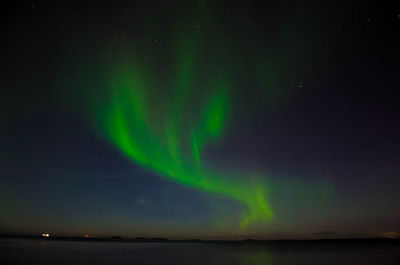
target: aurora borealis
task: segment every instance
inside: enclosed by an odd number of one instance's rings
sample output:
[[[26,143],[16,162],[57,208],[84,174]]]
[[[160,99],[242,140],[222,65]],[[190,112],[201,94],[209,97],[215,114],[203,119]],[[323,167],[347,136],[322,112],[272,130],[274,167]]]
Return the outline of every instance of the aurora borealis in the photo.
[[[182,57],[182,64],[178,64],[177,80],[173,82],[170,98],[162,94],[165,103],[154,110],[152,102],[159,102],[163,99],[153,99],[157,89],[142,79],[141,71],[132,67],[128,69],[119,69],[113,73],[113,79],[110,84],[110,102],[100,102],[96,107],[96,119],[107,138],[127,156],[138,164],[155,171],[179,183],[232,198],[248,206],[248,213],[241,217],[241,226],[245,228],[250,221],[267,220],[272,217],[273,213],[266,198],[267,194],[266,183],[256,179],[248,173],[246,177],[224,176],[224,172],[218,173],[205,167],[201,155],[208,141],[217,141],[223,134],[230,115],[229,88],[223,83],[212,84],[210,89],[202,87],[203,98],[199,98],[199,89],[195,85],[194,60],[191,49],[186,49],[190,51]]]
[[[390,235],[400,233],[398,206],[400,131],[398,46],[399,8],[372,4],[303,2],[213,1],[135,1],[115,4],[53,3],[42,1],[29,5],[17,4],[11,8],[5,22],[8,26],[1,112],[0,187],[0,233],[57,233],[65,235],[110,235],[188,238],[303,238]]]

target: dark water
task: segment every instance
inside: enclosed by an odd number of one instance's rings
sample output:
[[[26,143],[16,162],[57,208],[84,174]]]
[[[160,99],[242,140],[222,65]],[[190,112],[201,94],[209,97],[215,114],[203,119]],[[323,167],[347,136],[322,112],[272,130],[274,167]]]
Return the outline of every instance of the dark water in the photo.
[[[388,244],[340,244],[334,243],[292,244],[266,244],[200,243],[177,243],[101,242],[54,241],[27,239],[0,239],[0,264],[72,264],[76,265],[83,264],[111,264],[115,265],[124,264],[189,264],[194,265],[198,264],[239,265],[274,265],[305,264],[309,265],[328,264],[350,264],[355,265],[382,264],[400,264],[400,246]]]

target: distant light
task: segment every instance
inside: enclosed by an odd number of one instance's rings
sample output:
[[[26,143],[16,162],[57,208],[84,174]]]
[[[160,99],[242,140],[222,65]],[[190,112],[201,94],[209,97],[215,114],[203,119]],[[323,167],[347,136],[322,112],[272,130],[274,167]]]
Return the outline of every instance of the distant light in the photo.
[[[87,234],[85,234],[84,237],[87,238],[90,236]]]
[[[400,238],[400,233],[394,232],[385,232],[378,234],[379,237],[388,238],[393,239]]]
[[[49,237],[49,234],[47,233],[42,233],[42,236],[45,237]]]

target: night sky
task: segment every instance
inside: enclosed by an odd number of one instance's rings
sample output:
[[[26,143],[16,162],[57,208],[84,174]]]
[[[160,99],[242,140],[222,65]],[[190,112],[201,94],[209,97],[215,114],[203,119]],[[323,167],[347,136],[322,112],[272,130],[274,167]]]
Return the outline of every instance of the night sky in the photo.
[[[152,1],[99,3],[44,1],[17,3],[3,10],[0,123],[0,234],[34,234],[108,236],[231,239],[253,238],[257,239],[343,237],[400,236],[400,7],[385,2],[343,1]]]

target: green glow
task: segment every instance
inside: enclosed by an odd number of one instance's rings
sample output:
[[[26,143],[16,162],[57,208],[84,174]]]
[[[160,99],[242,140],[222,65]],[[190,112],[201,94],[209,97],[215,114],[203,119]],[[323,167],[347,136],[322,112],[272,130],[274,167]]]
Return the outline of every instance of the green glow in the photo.
[[[242,174],[226,172],[212,168],[204,155],[207,145],[223,139],[233,114],[232,99],[235,87],[227,81],[231,68],[227,65],[209,72],[204,71],[214,59],[202,56],[199,50],[207,44],[202,32],[215,29],[209,26],[212,19],[211,12],[202,0],[198,4],[202,25],[201,30],[193,31],[190,24],[180,24],[176,40],[177,45],[169,52],[174,55],[165,77],[160,75],[158,66],[148,65],[144,59],[133,59],[129,52],[122,52],[123,56],[118,59],[114,58],[107,63],[113,67],[108,71],[105,100],[96,101],[94,109],[96,123],[103,135],[127,157],[136,163],[171,180],[187,186],[233,199],[247,208],[246,212],[238,214],[238,222],[242,228],[246,228],[250,223],[270,220],[274,215],[267,198],[267,186],[262,177],[248,173]],[[218,45],[215,41],[213,50],[218,50]],[[222,45],[220,50],[227,50]]]
[[[209,142],[218,140],[222,138],[228,123],[230,114],[229,87],[223,79],[207,88],[199,88],[195,83],[193,49],[187,49],[177,63],[178,67],[175,83],[164,87],[171,93],[168,97],[160,94],[157,86],[145,78],[148,72],[136,66],[129,64],[114,70],[110,76],[109,93],[104,102],[97,102],[95,108],[95,120],[103,135],[125,155],[136,163],[174,181],[194,188],[224,196],[235,200],[243,204],[248,210],[238,216],[241,227],[245,228],[253,221],[266,221],[273,217],[273,213],[267,199],[267,192],[266,183],[259,178],[250,174],[239,176],[207,167],[202,159],[202,152]]]

